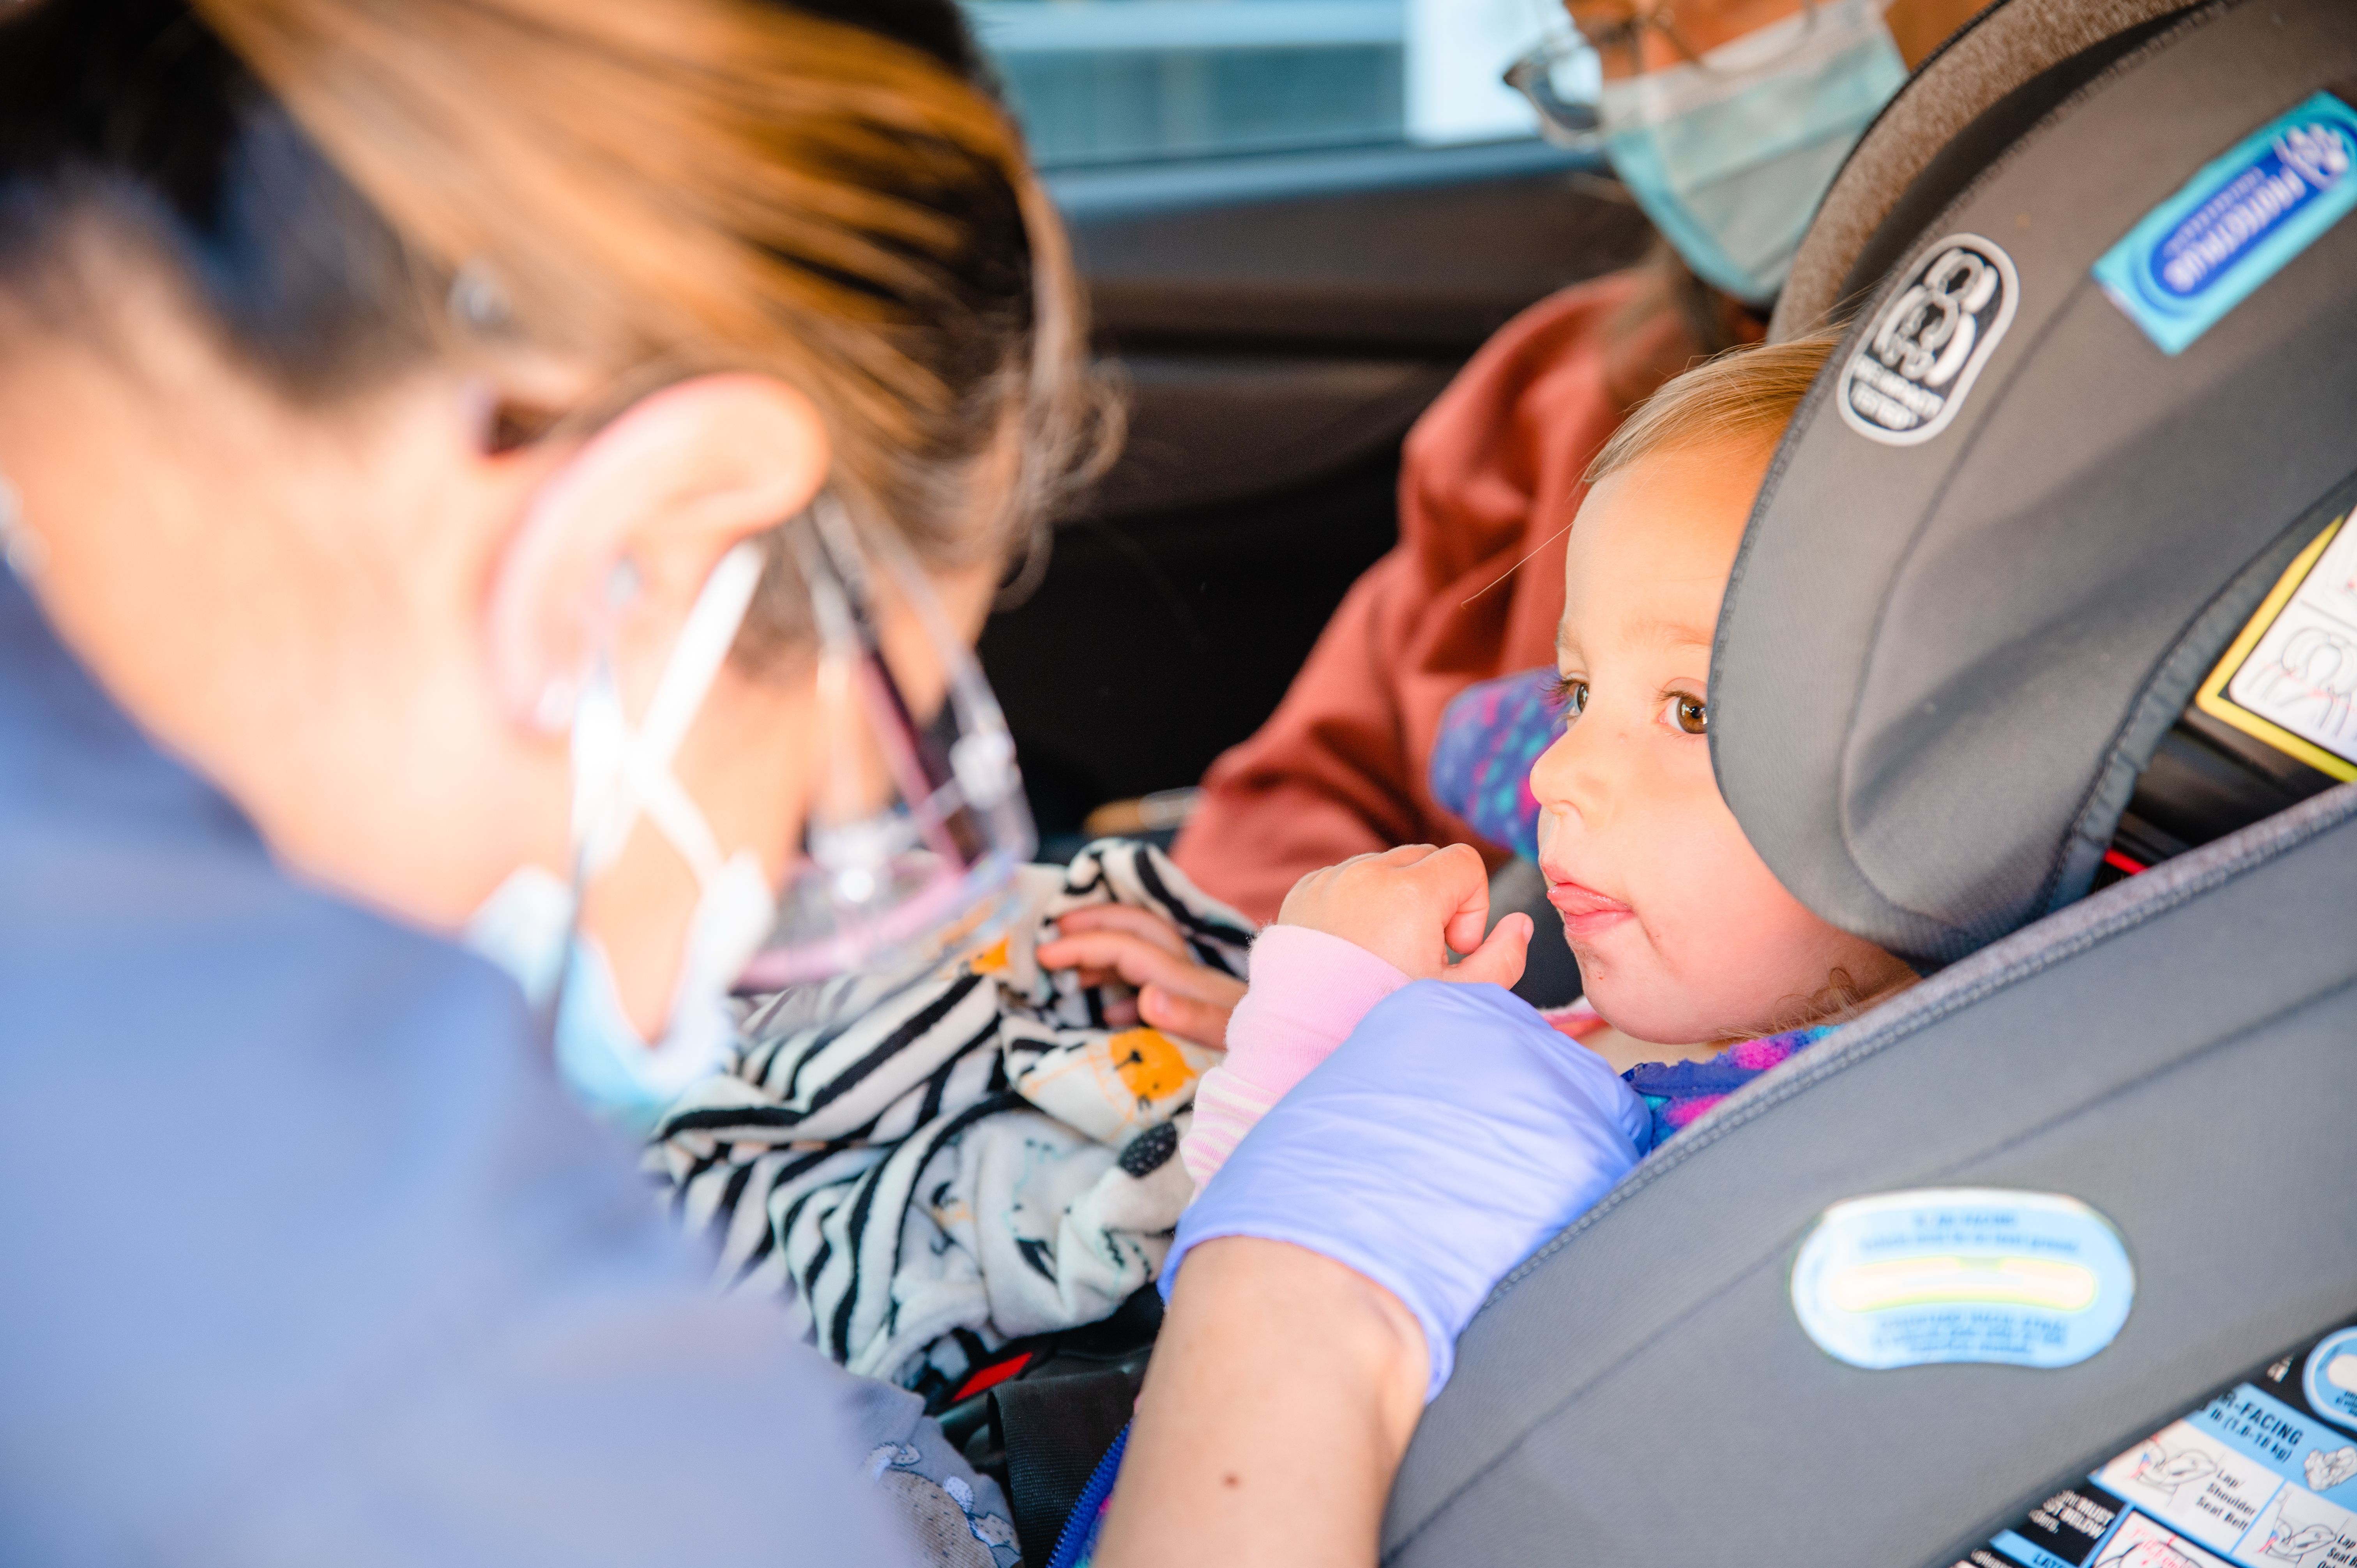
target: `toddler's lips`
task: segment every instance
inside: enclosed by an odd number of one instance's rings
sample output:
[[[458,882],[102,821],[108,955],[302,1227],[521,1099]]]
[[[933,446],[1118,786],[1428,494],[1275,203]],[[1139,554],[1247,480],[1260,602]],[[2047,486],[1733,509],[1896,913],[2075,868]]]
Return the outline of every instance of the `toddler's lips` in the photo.
[[[1594,938],[1634,917],[1632,907],[1600,894],[1574,881],[1551,881],[1547,898],[1561,913],[1567,936],[1577,940]]]

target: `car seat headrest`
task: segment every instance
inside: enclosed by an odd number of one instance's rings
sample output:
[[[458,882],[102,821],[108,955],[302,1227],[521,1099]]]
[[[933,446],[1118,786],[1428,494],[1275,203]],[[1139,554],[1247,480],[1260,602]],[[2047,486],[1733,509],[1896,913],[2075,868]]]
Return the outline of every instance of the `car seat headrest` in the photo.
[[[1951,961],[2082,896],[2093,882],[2158,751],[2190,722],[2227,763],[2279,774],[2291,796],[2356,773],[2357,743],[2318,731],[2357,693],[2357,630],[2289,672],[2320,692],[2315,720],[2277,713],[2299,736],[2233,708],[2213,686],[2241,633],[2298,609],[2263,604],[2347,505],[2357,454],[2357,224],[2341,220],[2357,197],[2357,16],[2343,0],[2211,0],[2158,26],[2098,66],[1953,188],[1862,307],[1781,443],[1754,510],[1722,610],[1711,675],[1713,757],[1722,791],[1754,844],[1788,888],[1824,917],[1927,968]],[[2177,295],[2147,300],[2136,267]],[[2322,666],[2345,650],[2348,694]],[[1975,33],[2038,0],[2013,0]]]
[[[2190,0],[1996,0],[1929,57],[1862,136],[1818,208],[1773,311],[1769,337],[1780,342],[1835,318],[1855,298],[1859,259],[1928,165],[1998,102],[2066,61],[2107,63],[2099,46],[2188,9]],[[1870,285],[1897,258],[1887,258],[1863,279]]]

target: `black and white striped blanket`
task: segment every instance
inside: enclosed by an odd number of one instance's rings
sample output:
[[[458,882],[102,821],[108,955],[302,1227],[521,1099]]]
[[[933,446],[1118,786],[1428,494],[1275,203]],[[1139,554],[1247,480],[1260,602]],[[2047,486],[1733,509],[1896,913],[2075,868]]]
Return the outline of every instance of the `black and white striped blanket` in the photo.
[[[1093,843],[1066,868],[1027,867],[1024,916],[989,950],[950,960],[916,981],[856,976],[760,997],[745,1016],[734,1068],[694,1089],[665,1115],[647,1155],[684,1225],[715,1243],[723,1284],[780,1295],[803,1336],[849,1369],[928,1392],[953,1384],[1006,1340],[1097,1320],[1155,1276],[1192,1185],[1173,1153],[1198,1079],[1220,1053],[1144,1028],[1108,1026],[1105,993],[1082,987],[1073,973],[1042,974],[1031,955],[1063,913],[1109,901],[1157,909],[1174,921],[1200,961],[1242,978],[1253,928],[1242,916],[1200,893],[1157,849],[1125,840]]]

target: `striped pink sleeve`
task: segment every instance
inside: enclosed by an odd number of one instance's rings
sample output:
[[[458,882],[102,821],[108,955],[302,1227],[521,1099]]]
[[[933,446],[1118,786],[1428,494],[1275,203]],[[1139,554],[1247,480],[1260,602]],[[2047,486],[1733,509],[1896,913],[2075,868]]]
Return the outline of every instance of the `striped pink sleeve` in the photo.
[[[1250,950],[1248,992],[1235,1009],[1229,1025],[1227,1055],[1199,1083],[1190,1129],[1180,1144],[1180,1158],[1200,1190],[1247,1132],[1279,1099],[1338,1047],[1375,1004],[1407,983],[1409,977],[1385,961],[1348,940],[1304,927],[1277,925],[1264,929]]]

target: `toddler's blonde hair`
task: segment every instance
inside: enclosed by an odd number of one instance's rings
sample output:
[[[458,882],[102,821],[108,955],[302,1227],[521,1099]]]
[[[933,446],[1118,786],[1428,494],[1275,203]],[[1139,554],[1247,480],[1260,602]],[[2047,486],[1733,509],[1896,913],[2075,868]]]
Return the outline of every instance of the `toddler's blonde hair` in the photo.
[[[1649,456],[1748,438],[1773,442],[1789,424],[1841,338],[1838,331],[1824,331],[1782,342],[1749,345],[1726,351],[1690,369],[1663,385],[1619,426],[1593,460],[1583,478],[1589,485]]]

